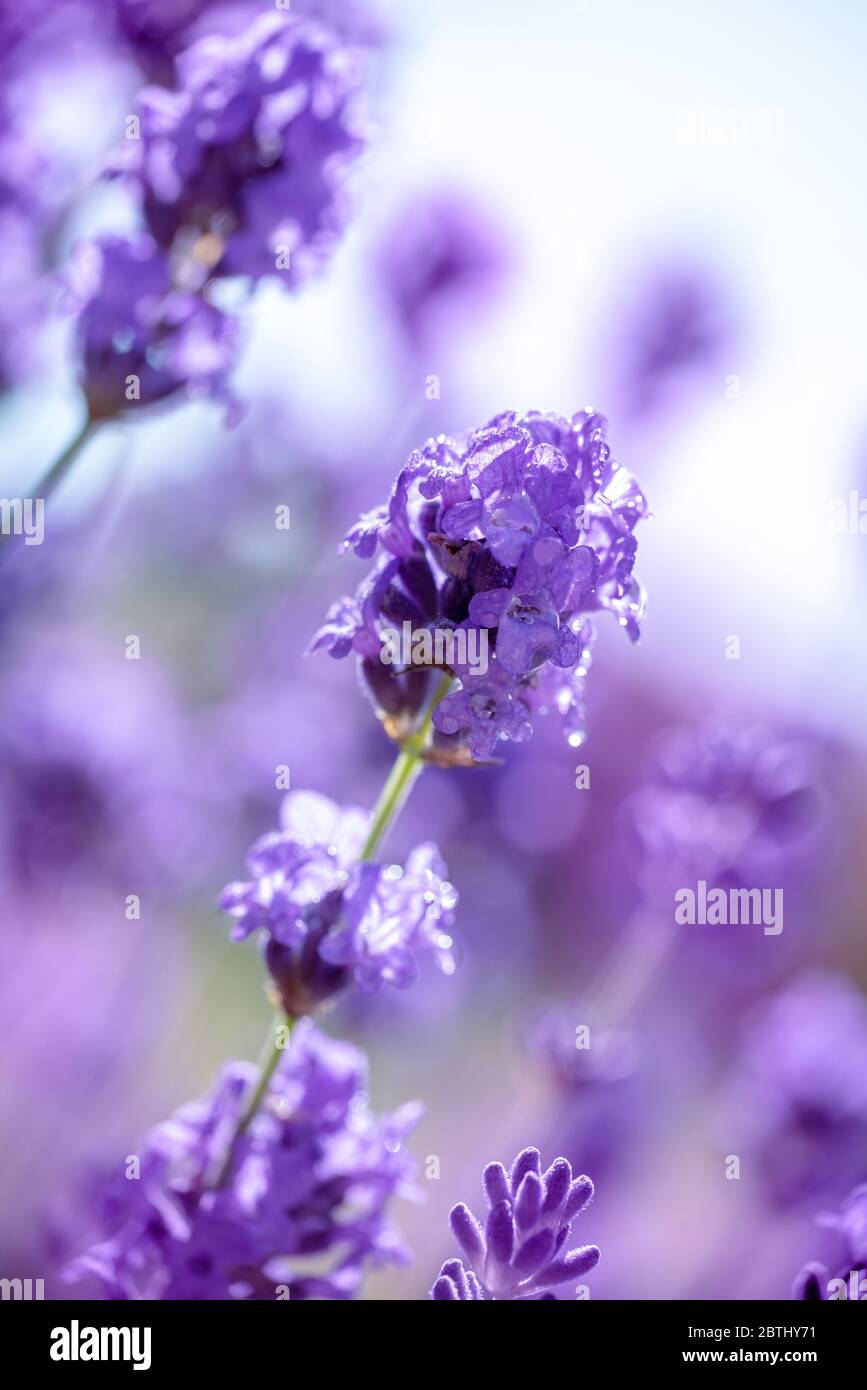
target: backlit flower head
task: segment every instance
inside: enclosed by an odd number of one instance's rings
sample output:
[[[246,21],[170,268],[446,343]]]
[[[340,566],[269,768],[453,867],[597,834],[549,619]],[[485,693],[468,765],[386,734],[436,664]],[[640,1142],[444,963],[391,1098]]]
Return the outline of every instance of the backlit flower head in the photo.
[[[636,552],[635,525],[648,511],[634,478],[612,460],[603,416],[584,410],[570,420],[554,415],[504,413],[460,440],[437,438],[412,454],[398,476],[387,504],[361,517],[346,537],[346,547],[376,564],[353,598],[344,597],[333,606],[311,646],[340,658],[354,652],[379,710],[399,723],[401,716],[413,716],[424,701],[432,669],[446,670],[460,682],[437,706],[433,721],[442,741],[465,747],[474,760],[489,759],[500,741],[522,741],[531,735],[533,714],[558,709],[573,746],[583,739],[583,694],[593,636],[589,615],[604,609],[611,611],[636,641],[645,598],[632,572]],[[393,635],[412,634],[414,644],[395,661]]]
[[[240,33],[206,33],[176,58],[176,91],[154,86],[143,89],[139,99],[140,138],[128,141],[119,168],[129,174],[139,192],[146,224],[159,246],[190,275],[275,275],[292,287],[314,270],[335,243],[344,221],[344,167],[364,145],[355,108],[366,65],[357,51],[343,48],[328,30],[282,12],[258,13]]]

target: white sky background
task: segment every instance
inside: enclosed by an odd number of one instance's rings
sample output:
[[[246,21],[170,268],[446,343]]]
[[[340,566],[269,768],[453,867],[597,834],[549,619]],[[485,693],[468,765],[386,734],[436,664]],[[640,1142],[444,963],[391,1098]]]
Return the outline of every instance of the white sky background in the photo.
[[[398,33],[381,92],[380,131],[360,183],[361,213],[329,276],[296,299],[265,290],[239,384],[284,391],[298,417],[352,461],[352,444],[387,391],[389,359],[366,281],[366,248],[390,204],[429,182],[459,182],[500,210],[521,248],[521,277],[498,319],[481,329],[461,363],[460,417],[450,416],[448,364],[429,367],[443,372],[443,429],[459,429],[507,406],[572,410],[587,403],[607,374],[592,352],[612,289],[656,252],[684,249],[722,267],[734,286],[750,327],[748,349],[725,369],[741,378],[741,397],[729,400],[721,374],[718,396],[679,433],[663,468],[655,463],[648,488],[657,518],[642,536],[640,573],[652,594],[643,668],[754,694],[867,737],[867,673],[862,610],[867,593],[867,536],[827,536],[823,513],[828,498],[858,487],[866,495],[867,408],[866,150],[867,5],[858,0],[658,0],[400,0],[390,6]],[[135,431],[136,470],[165,480],[220,433],[214,413],[193,406]],[[677,141],[683,111],[703,106],[768,116],[771,143],[688,147]],[[38,461],[48,432],[18,409],[15,415],[27,460]],[[732,632],[742,640],[742,662],[724,662],[723,641]],[[118,446],[107,439],[92,454],[90,477]],[[50,433],[66,431],[65,405],[59,400]],[[642,460],[633,440],[627,464],[642,477]]]

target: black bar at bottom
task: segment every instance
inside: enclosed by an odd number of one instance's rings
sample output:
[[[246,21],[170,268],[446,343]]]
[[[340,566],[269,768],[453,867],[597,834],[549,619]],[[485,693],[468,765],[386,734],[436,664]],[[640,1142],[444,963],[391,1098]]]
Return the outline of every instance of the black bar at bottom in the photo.
[[[415,1375],[408,1346],[398,1355],[394,1319],[381,1304],[333,1305],[329,1315],[317,1304],[101,1302],[42,1302],[0,1301],[0,1333],[4,1355],[25,1370],[47,1371],[50,1377],[93,1376],[107,1368],[112,1373],[158,1376],[187,1370],[219,1372],[221,1378],[236,1371],[296,1380],[318,1348],[330,1378],[341,1363],[371,1371],[371,1346],[378,1346],[376,1361],[397,1354],[403,1378]],[[762,1366],[770,1372],[799,1365],[825,1373],[859,1364],[867,1336],[864,1315],[835,1303],[757,1302],[694,1303],[592,1302],[561,1303],[561,1313],[548,1302],[537,1312],[523,1307],[520,1316],[528,1325],[508,1324],[509,1341],[493,1341],[484,1311],[447,1310],[433,1304],[423,1311],[424,1324],[406,1323],[407,1311],[401,1313],[400,1343],[422,1337],[426,1372],[438,1346],[452,1363],[456,1347],[447,1334],[456,1327],[464,1339],[479,1335],[486,1359],[517,1336],[553,1333],[559,1340],[558,1362],[573,1349],[576,1374],[601,1364],[615,1372],[637,1369],[642,1375],[682,1368]],[[348,1337],[319,1341],[321,1315],[327,1316],[331,1333],[345,1325]]]

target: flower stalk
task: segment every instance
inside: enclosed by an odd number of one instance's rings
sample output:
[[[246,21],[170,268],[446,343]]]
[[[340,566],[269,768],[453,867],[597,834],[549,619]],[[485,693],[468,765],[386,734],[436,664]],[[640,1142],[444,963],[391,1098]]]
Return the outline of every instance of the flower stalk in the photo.
[[[404,740],[372,813],[370,830],[360,856],[362,863],[373,858],[399,814],[425,764],[424,755],[432,732],[434,712],[451,687],[452,675],[445,672],[440,679],[417,730]],[[260,1054],[258,1078],[227,1148],[225,1156],[214,1185],[220,1187],[229,1175],[235,1143],[246,1132],[262,1105],[296,1020],[280,1011],[269,1032]]]

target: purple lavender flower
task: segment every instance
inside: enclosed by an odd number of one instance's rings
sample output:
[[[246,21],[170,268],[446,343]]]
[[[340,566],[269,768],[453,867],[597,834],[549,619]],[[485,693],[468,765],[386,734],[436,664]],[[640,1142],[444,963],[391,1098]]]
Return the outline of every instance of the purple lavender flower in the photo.
[[[794,1283],[792,1293],[793,1299],[808,1301],[836,1301],[853,1298],[863,1302],[867,1297],[867,1184],[861,1184],[849,1194],[838,1213],[825,1213],[818,1218],[818,1224],[834,1232],[839,1249],[832,1267],[820,1262],[811,1262],[804,1266]]]
[[[584,1175],[573,1180],[571,1166],[565,1158],[557,1158],[543,1175],[538,1150],[528,1147],[518,1155],[508,1173],[501,1163],[491,1162],[482,1175],[490,1212],[483,1227],[464,1203],[457,1204],[450,1213],[451,1230],[466,1256],[466,1265],[458,1257],[445,1262],[430,1294],[436,1301],[493,1299],[532,1300],[557,1298],[550,1290],[561,1285],[573,1285],[599,1262],[600,1252],[596,1246],[583,1246],[564,1253],[571,1231],[571,1222],[588,1206],[595,1192],[591,1180]]]
[[[616,325],[616,338],[608,345],[607,358],[616,364],[617,379],[612,388],[625,417],[633,423],[645,422],[667,404],[684,382],[699,382],[721,368],[726,353],[732,346],[736,336],[728,304],[731,300],[708,267],[700,265],[660,264],[652,268],[633,289],[626,313],[608,320]]]
[[[240,1063],[227,1064],[209,1097],[185,1106],[146,1137],[139,1153],[139,1177],[118,1176],[104,1195],[104,1223],[110,1234],[68,1266],[69,1282],[93,1281],[105,1297],[116,1299],[347,1299],[355,1296],[365,1270],[389,1262],[405,1263],[409,1255],[385,1213],[391,1197],[408,1192],[415,1169],[402,1144],[421,1113],[414,1103],[380,1119],[368,1109],[366,1063],[362,1053],[301,1024],[281,1059],[262,1108],[232,1144],[256,1069]],[[219,1178],[231,1143],[231,1158],[227,1173]]]
[[[666,739],[652,781],[633,798],[630,809],[640,842],[639,872],[648,895],[669,897],[671,884],[684,885],[701,878],[717,887],[739,887],[779,881],[791,872],[816,828],[820,810],[816,750],[807,738],[782,735],[760,725],[718,722],[699,729],[680,728]]]
[[[150,237],[142,235],[131,241],[108,236],[77,248],[71,276],[72,298],[79,308],[78,329],[83,359],[83,383],[92,418],[109,418],[136,406],[162,402],[182,391],[189,396],[209,395],[231,402],[225,382],[235,363],[238,347],[238,323],[202,297],[173,287],[169,262]]]
[[[151,663],[125,661],[122,654],[107,652],[70,632],[50,629],[16,649],[7,639],[8,668],[0,675],[0,886],[27,894],[44,892],[56,902],[62,890],[92,894],[105,886],[115,893],[160,893],[190,875],[206,856],[204,801],[208,784],[169,686]]]
[[[626,1081],[635,1073],[638,1049],[636,1040],[628,1029],[593,1029],[591,1047],[589,1032],[585,1045],[578,1045],[583,1023],[590,1011],[559,1004],[543,1008],[530,1022],[525,1033],[526,1046],[530,1054],[538,1060],[564,1095],[574,1095],[590,1088],[603,1087]]]
[[[263,931],[265,959],[287,1013],[293,1016],[309,1013],[316,1005],[354,982],[362,993],[373,994],[386,982],[405,989],[418,978],[417,953],[430,950],[446,974],[453,969],[450,932],[457,898],[436,847],[428,843],[413,850],[403,867],[358,861],[369,827],[370,815],[356,808],[343,809],[317,792],[291,791],[281,807],[281,829],[263,837],[251,849],[247,862],[253,880],[229,884],[219,899],[221,907],[237,920],[232,936],[237,941],[257,931]]]
[[[474,760],[487,759],[501,740],[522,741],[532,733],[532,715],[555,707],[564,715],[568,740],[575,745],[583,738],[583,693],[593,633],[587,615],[603,608],[611,611],[636,641],[645,599],[632,573],[636,547],[633,529],[648,509],[633,477],[611,460],[604,417],[584,410],[570,420],[554,415],[504,413],[458,442],[441,436],[412,454],[399,474],[388,504],[364,515],[348,534],[345,545],[367,560],[379,552],[374,569],[353,597],[334,604],[311,646],[340,658],[354,651],[378,708],[391,717],[416,713],[434,668],[456,675],[461,684],[437,706],[433,722],[440,735],[464,745]],[[386,652],[389,636],[407,631],[429,637],[432,656],[415,648],[396,663]]]
[[[454,190],[430,190],[401,209],[383,238],[376,255],[376,269],[383,296],[410,351],[416,356],[439,345],[444,335],[454,333],[485,309],[503,283],[509,258],[500,231],[474,201]]]
[[[864,1171],[867,1148],[867,1001],[847,976],[815,972],[796,979],[754,1019],[747,1032],[730,1089],[727,1131],[730,1142],[733,1126],[737,1127],[735,1142],[743,1142],[752,1154],[766,1188],[782,1204],[815,1197],[818,1190],[833,1193],[843,1190]]]
[[[212,275],[278,276],[293,288],[318,266],[336,242],[345,217],[343,168],[363,145],[355,109],[364,69],[359,55],[341,48],[327,30],[281,13],[259,15],[240,34],[207,34],[179,55],[176,64],[178,91],[147,87],[139,98],[140,139],[129,141],[122,163],[140,192],[145,220],[156,242],[190,278]]]

